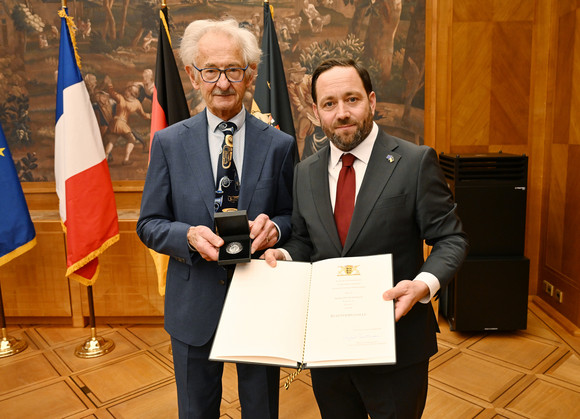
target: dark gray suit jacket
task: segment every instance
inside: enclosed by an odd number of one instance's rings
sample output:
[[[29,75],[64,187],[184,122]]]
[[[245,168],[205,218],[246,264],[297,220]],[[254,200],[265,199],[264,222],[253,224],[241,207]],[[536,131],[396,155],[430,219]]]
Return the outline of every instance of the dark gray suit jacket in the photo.
[[[171,336],[187,344],[198,346],[206,344],[215,332],[226,294],[226,270],[215,262],[206,261],[188,248],[187,233],[190,226],[204,225],[214,229],[214,211],[215,183],[209,155],[206,111],[156,133],[152,143],[151,157],[144,188],[140,215],[137,225],[137,233],[145,245],[154,250],[171,256],[167,274],[165,302],[165,327]],[[282,244],[290,235],[291,227],[293,161],[295,142],[293,138],[247,114],[244,159],[238,209],[247,211],[250,221],[262,213],[267,214],[280,228]]]
[[[467,241],[456,213],[456,206],[438,163],[435,151],[429,147],[416,145],[379,131],[357,199],[347,238],[343,249],[336,229],[329,195],[328,172],[329,147],[324,148],[300,163],[296,169],[294,182],[293,227],[292,238],[284,245],[294,260],[313,261],[344,256],[360,256],[389,253],[393,254],[394,283],[407,279],[412,280],[421,271],[430,272],[438,278],[442,288],[446,286],[464,259],[467,248]],[[417,303],[410,312],[396,324],[397,366],[407,365],[425,360],[437,351],[435,333],[438,329],[431,304]],[[432,253],[424,263],[423,257],[423,240],[433,246]]]

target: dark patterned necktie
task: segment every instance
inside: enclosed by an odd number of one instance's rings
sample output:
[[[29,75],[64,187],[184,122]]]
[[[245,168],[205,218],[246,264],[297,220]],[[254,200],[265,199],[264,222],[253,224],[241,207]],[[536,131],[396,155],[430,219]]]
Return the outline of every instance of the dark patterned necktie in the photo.
[[[335,221],[341,242],[343,246],[345,242],[349,228],[355,204],[356,176],[353,166],[355,156],[349,153],[342,154],[342,167],[338,178],[334,215]]]
[[[237,207],[240,183],[233,158],[233,135],[237,127],[233,122],[222,122],[217,126],[224,134],[224,139],[219,157],[217,172],[216,189],[216,193],[214,205],[216,212],[236,211]]]

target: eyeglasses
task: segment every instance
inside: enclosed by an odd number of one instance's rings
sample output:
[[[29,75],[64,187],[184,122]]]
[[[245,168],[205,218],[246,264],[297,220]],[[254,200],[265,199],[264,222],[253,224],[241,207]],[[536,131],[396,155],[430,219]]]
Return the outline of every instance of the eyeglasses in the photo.
[[[232,83],[241,82],[244,78],[245,72],[249,66],[249,63],[245,68],[233,67],[228,68],[224,69],[214,68],[204,68],[200,69],[193,65],[195,69],[199,71],[204,82],[209,83],[215,83],[220,79],[222,72],[228,81]]]

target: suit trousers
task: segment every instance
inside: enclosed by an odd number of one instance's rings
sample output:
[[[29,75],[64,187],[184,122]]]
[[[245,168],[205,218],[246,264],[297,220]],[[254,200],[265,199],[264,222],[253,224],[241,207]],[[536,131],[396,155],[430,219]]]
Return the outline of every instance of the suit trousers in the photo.
[[[208,360],[213,340],[201,347],[192,346],[171,337],[178,401],[179,419],[218,419],[220,415],[220,407],[222,395],[222,387],[223,363]],[[280,371],[278,367],[268,367],[259,365],[243,364],[236,364],[238,380],[238,390],[243,419],[278,419]]]
[[[314,393],[323,419],[368,419],[367,413],[373,419],[420,419],[425,406],[427,393],[428,373],[428,360],[420,363],[398,368],[386,368],[382,366],[376,366],[312,369],[311,374]]]

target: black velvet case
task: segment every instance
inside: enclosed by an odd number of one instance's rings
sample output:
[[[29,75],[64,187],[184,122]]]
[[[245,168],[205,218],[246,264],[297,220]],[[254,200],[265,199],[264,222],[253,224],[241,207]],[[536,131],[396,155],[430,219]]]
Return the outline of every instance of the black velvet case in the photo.
[[[251,258],[251,241],[249,235],[249,226],[246,210],[240,210],[236,211],[215,213],[215,224],[217,234],[223,239],[225,243],[220,249],[218,259],[218,264],[223,265],[250,262]]]

